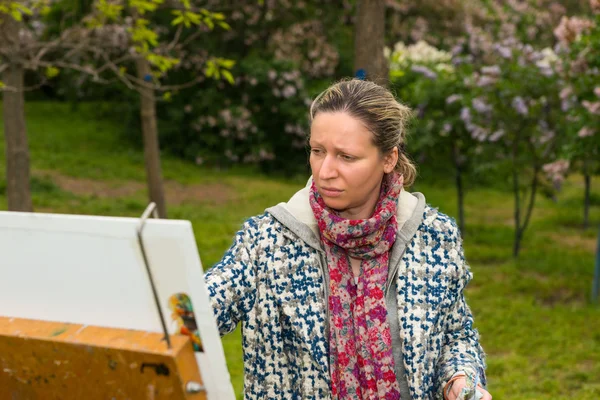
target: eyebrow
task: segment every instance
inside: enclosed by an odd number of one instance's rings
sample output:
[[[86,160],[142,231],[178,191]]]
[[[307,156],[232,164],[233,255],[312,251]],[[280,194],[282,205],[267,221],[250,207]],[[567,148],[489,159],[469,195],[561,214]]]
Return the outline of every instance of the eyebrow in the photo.
[[[339,147],[335,146],[334,149],[338,152],[345,153],[356,154],[357,151],[360,151],[360,149],[350,149],[342,147]],[[320,143],[313,143],[312,140],[309,140],[309,146],[314,147],[314,146],[318,146],[325,147]]]

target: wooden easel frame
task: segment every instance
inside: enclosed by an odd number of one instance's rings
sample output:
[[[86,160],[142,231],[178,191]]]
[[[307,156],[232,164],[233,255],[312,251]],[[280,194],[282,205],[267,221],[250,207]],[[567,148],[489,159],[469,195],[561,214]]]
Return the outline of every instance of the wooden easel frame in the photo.
[[[0,317],[0,399],[22,400],[115,399],[144,399],[153,400],[168,399],[205,400],[206,395],[190,338],[180,335],[170,336],[171,348],[167,346],[162,334],[157,333],[15,318]]]

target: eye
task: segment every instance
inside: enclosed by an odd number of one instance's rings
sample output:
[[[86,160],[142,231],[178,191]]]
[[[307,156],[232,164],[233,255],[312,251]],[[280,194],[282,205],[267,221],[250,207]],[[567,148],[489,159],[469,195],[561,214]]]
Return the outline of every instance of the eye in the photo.
[[[339,156],[343,159],[341,160],[348,161],[354,161],[356,158],[353,156],[351,156],[346,154],[342,154]]]
[[[323,152],[323,150],[318,148],[312,148],[310,149],[311,155],[321,155]]]

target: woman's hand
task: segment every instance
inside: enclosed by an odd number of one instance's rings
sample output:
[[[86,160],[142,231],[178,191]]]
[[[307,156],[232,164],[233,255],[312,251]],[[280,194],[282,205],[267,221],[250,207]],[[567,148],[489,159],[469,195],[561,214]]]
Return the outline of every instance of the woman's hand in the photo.
[[[449,392],[447,396],[448,400],[456,400],[462,390],[466,385],[466,377],[460,377],[454,381]],[[478,386],[477,390],[483,394],[482,400],[492,400],[491,394],[484,389],[479,385]]]

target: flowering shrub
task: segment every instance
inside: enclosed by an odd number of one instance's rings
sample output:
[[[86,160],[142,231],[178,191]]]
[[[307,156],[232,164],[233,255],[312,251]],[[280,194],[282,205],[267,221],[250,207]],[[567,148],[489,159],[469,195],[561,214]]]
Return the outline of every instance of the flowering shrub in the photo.
[[[317,4],[312,2],[277,0],[254,1],[246,0],[229,4],[215,0],[209,0],[206,5],[227,15],[227,21],[231,26],[231,30],[211,34],[210,38],[196,44],[198,57],[208,54],[217,54],[222,57],[237,60],[232,70],[235,79],[233,84],[201,79],[197,86],[177,93],[168,101],[159,106],[161,145],[166,150],[201,164],[227,167],[236,164],[257,165],[266,171],[292,173],[307,170],[307,154],[305,148],[310,99],[333,80],[339,65],[340,50],[334,45],[338,39],[332,35],[351,35],[351,29],[325,29],[335,21],[339,25],[340,16],[337,2],[330,0]],[[185,82],[193,78],[193,66],[182,65],[171,80]]]
[[[596,13],[595,20],[574,17],[568,18],[564,17],[554,31],[559,42],[558,49],[561,60],[561,69],[564,86],[560,93],[562,104],[562,111],[567,114],[563,130],[569,137],[569,141],[563,148],[563,154],[583,173],[585,185],[583,227],[589,227],[589,216],[591,185],[591,176],[600,173],[600,105],[600,61],[598,57],[600,50],[600,2],[596,0],[590,0],[590,7]]]

